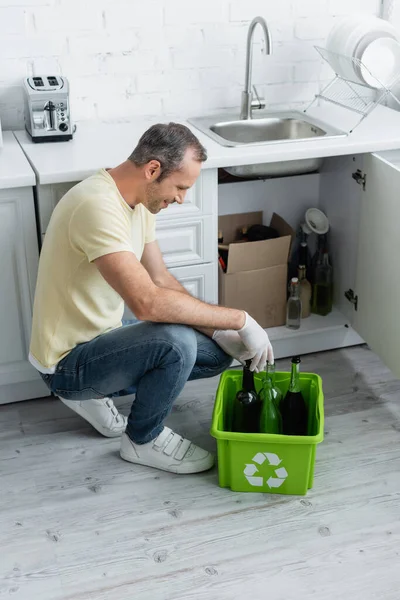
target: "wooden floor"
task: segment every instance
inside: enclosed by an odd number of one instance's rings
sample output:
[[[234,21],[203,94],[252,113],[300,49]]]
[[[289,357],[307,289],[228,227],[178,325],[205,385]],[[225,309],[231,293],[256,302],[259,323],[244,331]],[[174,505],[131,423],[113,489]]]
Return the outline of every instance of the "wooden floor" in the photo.
[[[125,463],[118,455],[119,441],[101,438],[87,424],[54,398],[0,406],[0,597],[21,600],[185,600],[305,600],[320,599],[367,600],[400,600],[400,384],[366,346],[303,357],[303,369],[320,373],[324,382],[326,422],[325,441],[318,447],[314,489],[305,497],[235,493],[218,487],[216,468],[206,474],[179,476]],[[209,431],[216,379],[188,384],[168,422],[171,426],[209,449],[216,448]],[[278,368],[286,370],[290,361],[279,361]],[[118,404],[126,414],[128,403]]]

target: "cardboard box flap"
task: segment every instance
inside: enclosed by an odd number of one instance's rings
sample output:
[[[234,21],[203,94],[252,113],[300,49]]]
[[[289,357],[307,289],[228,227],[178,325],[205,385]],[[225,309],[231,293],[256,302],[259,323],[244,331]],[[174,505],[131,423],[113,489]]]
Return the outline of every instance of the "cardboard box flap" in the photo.
[[[229,245],[229,249],[227,273],[230,274],[245,271],[251,271],[279,265],[287,263],[291,241],[291,237],[287,235],[286,236],[274,239],[254,242],[234,243]]]
[[[261,210],[260,212],[244,213],[220,216],[218,219],[218,229],[222,231],[223,234],[224,244],[229,244],[238,239],[238,230],[242,227],[247,225],[262,224],[263,220],[263,214]]]
[[[281,217],[277,213],[273,213],[270,224],[270,226],[278,231],[280,237],[290,235],[293,243],[295,237],[295,232],[291,226]]]

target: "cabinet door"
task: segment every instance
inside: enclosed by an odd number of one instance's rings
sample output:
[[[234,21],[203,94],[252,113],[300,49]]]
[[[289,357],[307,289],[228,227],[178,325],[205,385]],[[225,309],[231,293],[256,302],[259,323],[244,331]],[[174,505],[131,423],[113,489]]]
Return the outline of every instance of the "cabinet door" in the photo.
[[[157,223],[156,235],[165,263],[169,267],[180,266],[212,261],[217,254],[216,239],[216,235],[214,234],[213,221],[211,217],[202,217],[195,219],[166,220]]]
[[[30,338],[32,308],[38,261],[38,251],[33,196],[31,188],[19,188],[0,191],[0,330],[0,403],[47,395],[48,390],[28,360],[28,354]]]
[[[365,156],[364,170],[366,177],[366,187],[363,197],[361,207],[356,279],[356,293],[358,297],[358,305],[354,315],[354,327],[361,336],[380,357],[396,376],[400,377],[400,320],[399,316],[400,292],[400,168],[377,154]]]

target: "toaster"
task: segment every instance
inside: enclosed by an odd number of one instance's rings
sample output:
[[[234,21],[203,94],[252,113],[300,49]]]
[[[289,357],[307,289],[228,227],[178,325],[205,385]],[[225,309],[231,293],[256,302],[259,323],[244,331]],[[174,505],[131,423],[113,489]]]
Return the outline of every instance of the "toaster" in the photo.
[[[65,77],[57,75],[48,75],[44,76],[31,76],[23,79],[24,97],[24,110],[25,126],[27,131],[31,137],[33,142],[67,141],[73,138],[73,126],[71,120],[69,96],[69,86],[68,81]]]

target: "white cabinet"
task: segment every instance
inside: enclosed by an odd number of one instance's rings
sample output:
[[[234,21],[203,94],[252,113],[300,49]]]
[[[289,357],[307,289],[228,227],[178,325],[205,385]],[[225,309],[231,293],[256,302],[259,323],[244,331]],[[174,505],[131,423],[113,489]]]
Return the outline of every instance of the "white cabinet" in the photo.
[[[32,308],[38,261],[38,248],[32,187],[0,190],[0,279],[1,283],[0,306],[0,404],[20,400],[48,395],[47,388],[36,371],[29,363],[28,356],[31,328]]]
[[[389,161],[382,155],[369,155],[364,159],[363,170],[366,183],[362,198],[362,204],[360,215],[359,238],[355,290],[357,297],[357,310],[354,314],[354,327],[396,376],[400,377],[400,320],[399,315],[400,295],[400,156],[398,164]]]

